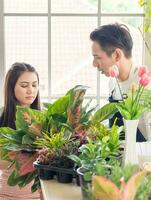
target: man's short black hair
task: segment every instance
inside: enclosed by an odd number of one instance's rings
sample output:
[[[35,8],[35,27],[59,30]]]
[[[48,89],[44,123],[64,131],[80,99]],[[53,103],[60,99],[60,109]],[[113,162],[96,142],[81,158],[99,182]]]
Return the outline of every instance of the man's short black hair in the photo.
[[[90,39],[99,43],[102,49],[103,50],[110,56],[114,51],[117,48],[119,48],[124,51],[123,52],[126,58],[130,58],[132,55],[132,51],[133,43],[131,35],[130,35],[128,27],[126,25],[122,24],[114,23],[116,24],[110,24],[101,26],[94,30],[90,35]]]

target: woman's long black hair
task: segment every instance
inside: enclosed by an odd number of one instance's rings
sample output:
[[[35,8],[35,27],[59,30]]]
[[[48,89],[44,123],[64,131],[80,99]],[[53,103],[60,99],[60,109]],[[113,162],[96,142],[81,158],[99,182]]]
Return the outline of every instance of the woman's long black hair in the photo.
[[[15,96],[14,89],[17,81],[20,76],[25,72],[34,72],[37,76],[38,82],[39,84],[39,77],[34,67],[33,68],[30,64],[24,63],[14,63],[7,73],[5,80],[4,91],[4,107],[3,112],[0,118],[0,127],[5,127],[16,128],[15,125],[15,120],[17,100]],[[40,110],[40,101],[39,90],[37,96],[37,97],[31,105],[30,107],[34,109]]]

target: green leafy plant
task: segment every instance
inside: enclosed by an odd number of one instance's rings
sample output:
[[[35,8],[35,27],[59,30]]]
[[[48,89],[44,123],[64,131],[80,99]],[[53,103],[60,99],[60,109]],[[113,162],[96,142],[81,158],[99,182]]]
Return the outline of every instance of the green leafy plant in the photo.
[[[119,148],[121,144],[121,143],[119,139],[119,130],[120,128],[114,124],[111,129],[107,129],[103,124],[97,123],[97,127],[94,123],[92,127],[90,127],[91,132],[88,136],[88,138],[89,136],[88,143],[82,145],[79,149],[79,155],[70,155],[69,158],[73,160],[78,166],[83,168],[86,172],[84,176],[90,178],[85,178],[91,180],[91,176],[96,173],[96,169],[97,163],[107,164],[109,160],[121,154]]]
[[[93,115],[91,119],[91,121],[92,123],[97,122],[101,122],[107,119],[108,119],[117,112],[116,104],[114,103],[109,103],[105,105],[96,111]]]
[[[32,192],[39,188],[38,173],[35,168],[33,170],[32,162],[34,161],[41,155],[45,164],[50,163],[59,166],[66,166],[65,161],[68,165],[69,161],[70,160],[66,157],[71,154],[76,154],[79,146],[87,142],[87,130],[91,123],[92,112],[94,111],[95,107],[89,108],[90,102],[85,106],[82,105],[87,87],[79,85],[71,89],[63,96],[58,99],[53,103],[45,103],[45,109],[40,111],[29,108],[17,107],[16,120],[16,131],[8,127],[0,127],[0,153],[1,159],[8,160],[12,162],[12,167],[14,164],[15,169],[9,178],[8,184],[17,184],[23,187],[31,181],[34,180],[34,184],[32,188]],[[108,109],[108,105],[98,112],[94,114],[93,121],[106,119],[111,113],[111,109]],[[10,157],[12,151],[14,156],[15,157]],[[24,158],[26,158],[23,163],[20,161]],[[23,174],[17,173],[21,171],[25,172]],[[40,148],[41,153],[38,152]],[[24,155],[28,152],[27,156]]]
[[[123,130],[123,127],[119,127],[115,125],[116,121],[115,119],[113,126],[112,125],[111,129],[107,128],[104,124],[96,122],[97,123],[91,124],[91,125],[88,130],[89,132],[88,136],[94,140],[92,141],[101,141],[101,156],[104,158],[108,157],[111,153],[113,155],[114,153],[117,154],[119,150],[121,143],[119,139],[120,132]]]
[[[40,150],[39,153],[39,157],[37,158],[37,162],[43,164],[48,164],[52,166],[62,167],[66,168],[71,167],[73,167],[73,163],[66,157],[72,153],[77,153],[77,150],[80,143],[80,141],[72,139],[72,133],[67,131],[66,132],[64,128],[59,132],[54,134],[54,133],[49,134],[51,135],[46,134],[45,133],[43,138],[41,138],[37,139],[35,143],[39,149],[45,149],[48,151],[44,151]]]

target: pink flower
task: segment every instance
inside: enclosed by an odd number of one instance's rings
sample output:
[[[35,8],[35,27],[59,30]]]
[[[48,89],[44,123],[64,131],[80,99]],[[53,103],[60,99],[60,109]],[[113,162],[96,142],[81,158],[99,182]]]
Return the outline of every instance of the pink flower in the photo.
[[[149,73],[148,72],[148,68],[145,66],[141,66],[140,68],[139,66],[138,72],[138,76],[141,77],[145,74]]]
[[[140,80],[139,81],[140,85],[144,87],[145,87],[149,84],[150,80],[150,76],[149,78],[148,73],[147,75],[146,73],[142,75]]]
[[[151,79],[151,71],[148,73],[148,77],[150,77]]]
[[[115,78],[119,76],[119,71],[117,65],[113,65],[110,69],[109,71],[109,75],[112,77],[116,77]]]

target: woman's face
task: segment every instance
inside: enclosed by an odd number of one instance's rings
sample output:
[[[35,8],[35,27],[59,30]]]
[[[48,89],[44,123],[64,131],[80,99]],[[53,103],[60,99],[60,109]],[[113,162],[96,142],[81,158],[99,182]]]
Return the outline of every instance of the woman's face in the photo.
[[[18,79],[15,86],[14,90],[15,96],[17,100],[19,105],[26,107],[29,107],[34,101],[37,96],[37,95],[39,88],[38,80],[37,75],[33,72],[24,72]]]

